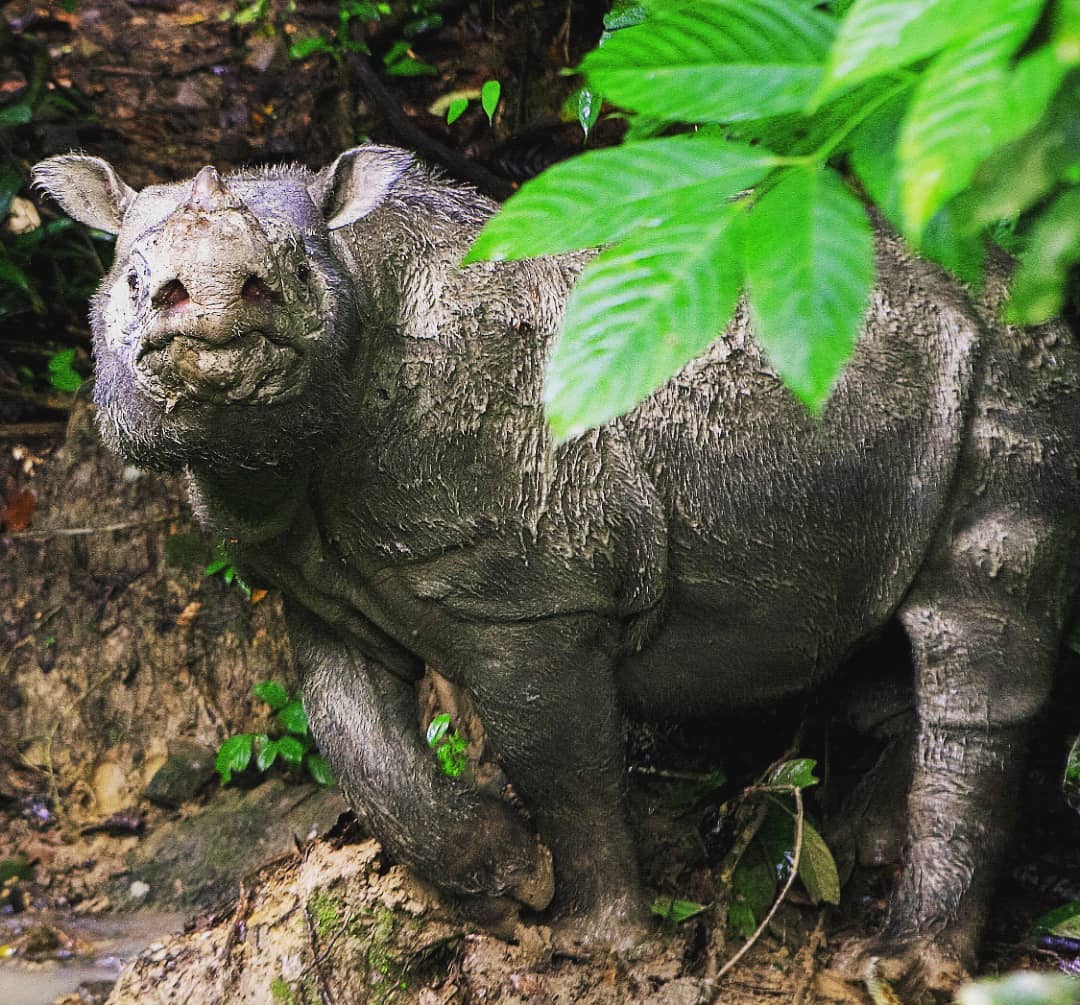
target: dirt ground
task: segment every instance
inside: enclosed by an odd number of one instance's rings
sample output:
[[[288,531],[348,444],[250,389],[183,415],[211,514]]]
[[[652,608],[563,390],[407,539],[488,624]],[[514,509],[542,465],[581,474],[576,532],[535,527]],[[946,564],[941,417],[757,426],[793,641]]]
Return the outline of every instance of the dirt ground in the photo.
[[[0,434],[0,863],[23,863],[22,870],[0,872],[0,914],[23,925],[0,945],[31,966],[55,966],[54,958],[94,955],[93,937],[66,937],[64,911],[93,916],[119,907],[138,878],[137,853],[157,834],[179,834],[221,796],[213,782],[173,808],[148,802],[142,793],[182,739],[213,751],[226,736],[265,725],[265,710],[249,696],[252,683],[270,678],[294,685],[275,596],[252,600],[204,570],[180,480],[140,475],[105,455],[80,401],[40,396],[4,413]],[[495,195],[581,145],[580,128],[559,116],[574,81],[562,75],[598,38],[603,3],[445,3],[446,24],[413,40],[415,54],[438,69],[433,76],[391,77],[381,70],[402,26],[385,18],[366,32],[373,57],[357,67],[324,54],[291,61],[289,42],[337,29],[336,2],[232,4],[207,0],[80,1],[70,13],[60,5],[13,0],[0,8],[14,27],[46,41],[58,80],[81,89],[97,120],[42,128],[40,155],[78,148],[109,158],[133,187],[189,175],[209,161],[224,170],[246,163],[297,160],[319,167],[362,137],[412,147]],[[747,956],[718,984],[710,978],[743,940],[716,927],[709,910],[680,925],[665,924],[637,954],[593,957],[560,946],[540,919],[487,918],[501,939],[394,864],[330,808],[320,826],[307,823],[194,905],[186,934],[154,942],[113,987],[93,986],[64,1002],[254,1002],[550,1003],[680,1005],[870,1001],[862,988],[842,984],[827,968],[843,939],[880,918],[889,871],[848,885],[841,907],[815,906],[797,885]],[[715,876],[740,831],[730,810],[736,796],[802,731],[800,750],[840,780],[873,755],[847,736],[827,697],[742,722],[638,729],[632,738],[633,794],[646,882],[657,895],[711,904]],[[1080,895],[1080,825],[1057,786],[1079,696],[1074,660],[1037,736],[1018,845],[989,922],[986,971],[1057,967],[1060,957],[1026,938],[1031,919]],[[708,772],[722,760],[730,780],[710,803],[672,810],[671,775]],[[477,92],[489,78],[501,81],[503,97],[490,126],[476,99],[457,124],[444,122],[447,95]],[[76,319],[66,337],[86,361],[86,335]],[[821,820],[840,800],[828,793],[809,808]],[[598,127],[599,143],[619,132],[615,120]],[[0,993],[14,974],[0,958]]]

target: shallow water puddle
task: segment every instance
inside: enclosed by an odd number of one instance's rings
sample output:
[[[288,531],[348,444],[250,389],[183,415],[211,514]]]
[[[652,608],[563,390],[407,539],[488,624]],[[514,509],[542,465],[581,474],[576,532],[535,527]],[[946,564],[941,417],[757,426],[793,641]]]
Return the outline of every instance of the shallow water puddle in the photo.
[[[0,918],[0,955],[6,949],[24,947],[37,930],[41,932],[40,942],[56,938],[52,953],[46,945],[36,954],[46,958],[30,960],[19,951],[0,960],[0,1005],[48,1005],[62,995],[74,993],[82,985],[116,980],[123,966],[131,957],[156,940],[182,929],[185,914],[142,912],[115,916],[86,916],[51,914],[20,914]]]

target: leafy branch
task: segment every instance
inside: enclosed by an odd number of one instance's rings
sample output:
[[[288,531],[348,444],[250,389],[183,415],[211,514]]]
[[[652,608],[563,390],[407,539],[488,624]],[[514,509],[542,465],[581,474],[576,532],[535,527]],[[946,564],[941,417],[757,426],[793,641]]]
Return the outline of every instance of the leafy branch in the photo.
[[[1006,316],[1013,322],[1038,324],[1060,310],[1080,252],[1080,12],[1075,0],[855,0],[839,14],[816,9],[798,0],[651,0],[616,4],[601,43],[579,67],[587,82],[578,96],[587,130],[602,97],[626,111],[631,124],[624,147],[587,152],[527,183],[484,228],[464,262],[520,258],[592,247],[603,248],[583,272],[568,302],[561,332],[549,362],[545,391],[550,426],[562,440],[629,410],[710,345],[731,320],[740,296],[747,295],[757,338],[783,381],[813,412],[822,409],[858,337],[874,278],[872,230],[861,200],[867,195],[913,247],[975,285],[981,280],[987,242],[1006,231],[1020,262]]]

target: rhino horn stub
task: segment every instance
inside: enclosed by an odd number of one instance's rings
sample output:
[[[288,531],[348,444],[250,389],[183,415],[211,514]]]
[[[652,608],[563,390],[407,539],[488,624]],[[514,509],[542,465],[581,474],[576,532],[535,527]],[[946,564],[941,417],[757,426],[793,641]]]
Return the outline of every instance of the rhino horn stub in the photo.
[[[221,178],[215,167],[208,165],[202,168],[194,180],[188,203],[189,208],[198,212],[208,213],[226,209],[239,209],[242,205],[241,200],[232,193]]]

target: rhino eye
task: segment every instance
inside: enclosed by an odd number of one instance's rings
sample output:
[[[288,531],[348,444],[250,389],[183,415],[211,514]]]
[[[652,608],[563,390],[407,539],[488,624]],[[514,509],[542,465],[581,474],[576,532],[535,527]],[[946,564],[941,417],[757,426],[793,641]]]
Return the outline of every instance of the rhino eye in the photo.
[[[309,266],[305,264],[300,264],[296,271],[297,279],[303,284],[307,284],[311,277],[311,270]]]
[[[130,271],[127,276],[127,284],[131,295],[133,299],[137,297],[139,290],[139,279],[137,273],[134,271]]]

